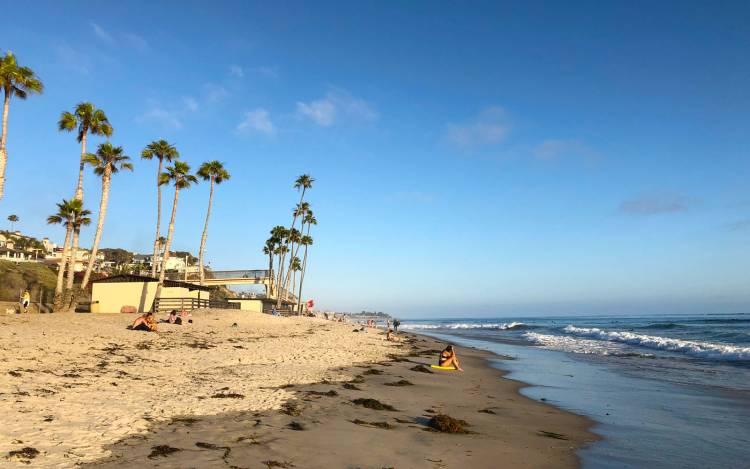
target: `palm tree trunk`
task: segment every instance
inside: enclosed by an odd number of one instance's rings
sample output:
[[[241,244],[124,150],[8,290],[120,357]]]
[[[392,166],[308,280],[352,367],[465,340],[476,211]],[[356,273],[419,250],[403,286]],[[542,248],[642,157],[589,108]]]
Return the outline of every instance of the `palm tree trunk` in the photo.
[[[281,282],[282,266],[282,256],[283,252],[280,252],[278,258],[278,271],[275,286],[277,300],[280,296],[282,291],[280,283]],[[277,301],[277,308],[281,307],[280,306],[279,302]]]
[[[86,148],[87,136],[87,132],[88,131],[84,130],[81,141],[81,154],[79,168],[79,176],[78,180],[75,194],[74,199],[83,201],[83,180],[85,164]]]
[[[293,217],[293,221],[290,230],[290,235],[294,227],[295,223],[296,225],[296,220],[298,216],[295,209]],[[303,188],[298,206],[302,204],[304,197],[306,189],[304,186]],[[281,290],[277,296],[277,308],[280,308],[281,304]],[[285,256],[285,252],[282,252],[281,255],[282,260],[281,262],[283,266]],[[282,273],[280,270],[279,274],[280,278],[279,280],[280,282]],[[287,248],[289,244],[289,241],[287,241]]]
[[[160,232],[161,204],[162,197],[161,196],[161,186],[159,183],[159,181],[163,166],[163,159],[159,157],[159,164],[157,174],[157,212],[156,231],[154,244],[153,255],[151,261],[151,276],[154,277],[156,276],[156,260],[158,255]]]
[[[0,198],[1,200],[4,194],[5,179],[5,175],[7,163],[7,153],[6,149],[7,135],[7,123],[9,110],[10,92],[8,88],[6,88],[4,102],[2,120],[2,135],[0,135]]]
[[[200,281],[200,285],[203,285],[204,281],[204,253],[207,236],[208,227],[212,208],[212,200],[214,191],[215,183],[215,179],[212,175],[211,180],[209,199],[208,207],[206,217],[199,250],[199,263]]]
[[[74,282],[75,267],[79,242],[80,231],[80,227],[74,227],[73,233],[72,246],[70,253],[70,258],[68,266],[68,276],[66,282],[66,290],[72,290]]]
[[[62,255],[59,266],[56,287],[55,292],[55,296],[57,297],[62,294],[63,288],[65,270],[67,264],[67,260],[69,253],[69,246],[71,239],[71,235],[73,230],[72,225],[66,226],[66,234],[63,246],[63,250]]]
[[[273,284],[273,254],[271,251],[269,254],[269,267],[268,272],[269,284],[269,288],[268,290],[269,296],[273,296],[274,291]]]
[[[179,189],[176,185],[171,216],[167,237],[163,254],[162,256],[161,269],[159,276],[159,280],[155,296],[155,299],[160,298],[162,287],[165,279],[166,265],[169,257],[169,253],[173,236],[177,208],[179,196]]]
[[[302,315],[301,314],[303,306],[302,297],[302,288],[305,275],[306,271],[306,267],[308,255],[308,247],[309,246],[305,245],[304,254],[302,265],[302,269],[300,275],[300,280],[298,294],[298,314]]]
[[[99,214],[94,241],[92,247],[91,254],[81,286],[81,290],[85,290],[87,286],[97,256],[99,244],[101,239],[107,209],[110,186],[111,178],[111,169],[107,166],[103,175],[102,176],[102,192],[100,201]]]
[[[291,270],[291,265],[294,259],[297,255],[299,250],[300,245],[301,244],[297,243],[295,251],[295,243],[292,241],[290,251],[291,253],[289,261],[289,269],[284,283],[284,287],[287,291],[287,293],[293,293],[295,289],[293,285],[290,291],[289,287]],[[300,236],[303,234],[304,230],[304,219],[301,225]]]

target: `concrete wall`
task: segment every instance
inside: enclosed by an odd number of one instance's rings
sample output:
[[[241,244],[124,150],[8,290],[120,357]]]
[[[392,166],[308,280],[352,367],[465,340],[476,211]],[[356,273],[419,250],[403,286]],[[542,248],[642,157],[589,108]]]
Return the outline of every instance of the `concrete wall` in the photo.
[[[134,306],[140,314],[151,309],[156,292],[157,282],[130,282],[114,283],[98,282],[92,284],[92,312],[111,313],[119,313],[123,306]],[[198,290],[190,291],[186,288],[178,287],[163,287],[161,298],[198,298]],[[208,299],[209,292],[201,292],[201,298]]]
[[[231,303],[240,303],[240,309],[244,311],[249,311],[261,313],[263,312],[263,301],[259,299],[229,299],[228,301]]]

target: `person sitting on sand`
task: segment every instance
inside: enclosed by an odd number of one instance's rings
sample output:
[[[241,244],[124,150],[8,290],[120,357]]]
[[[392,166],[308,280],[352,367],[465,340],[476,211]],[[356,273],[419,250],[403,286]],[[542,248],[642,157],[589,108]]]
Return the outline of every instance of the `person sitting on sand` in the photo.
[[[395,342],[399,342],[400,340],[395,334],[393,330],[394,329],[388,329],[386,336],[386,340],[388,341]]]
[[[166,322],[170,323],[171,324],[182,325],[182,318],[177,315],[177,311],[176,310],[172,310]]]
[[[449,367],[453,367],[459,371],[464,371],[461,367],[455,351],[452,345],[449,345],[441,352],[439,360],[439,366]]]
[[[141,316],[136,319],[131,326],[132,330],[150,331],[157,332],[157,325],[152,312],[147,312]]]

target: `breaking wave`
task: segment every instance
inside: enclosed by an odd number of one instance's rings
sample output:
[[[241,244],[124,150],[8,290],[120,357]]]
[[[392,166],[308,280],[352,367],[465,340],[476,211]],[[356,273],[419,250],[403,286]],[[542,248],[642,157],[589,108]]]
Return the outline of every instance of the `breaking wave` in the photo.
[[[611,342],[638,346],[652,349],[683,353],[699,358],[728,361],[750,361],[750,347],[742,347],[698,341],[692,341],[649,335],[639,334],[630,332],[608,331],[596,328],[581,328],[570,325],[563,328],[564,332],[577,336]]]
[[[598,340],[584,339],[567,336],[550,335],[531,332],[527,332],[523,336],[532,343],[546,348],[565,352],[596,355],[606,355],[622,357],[635,357],[652,358],[654,354],[646,354],[634,353],[622,344],[611,342],[606,342]]]
[[[457,323],[435,324],[402,324],[399,328],[409,330],[422,330],[445,329],[450,329],[454,330],[461,329],[477,329],[500,330],[516,330],[531,327],[524,323],[518,322],[512,322],[510,323]]]

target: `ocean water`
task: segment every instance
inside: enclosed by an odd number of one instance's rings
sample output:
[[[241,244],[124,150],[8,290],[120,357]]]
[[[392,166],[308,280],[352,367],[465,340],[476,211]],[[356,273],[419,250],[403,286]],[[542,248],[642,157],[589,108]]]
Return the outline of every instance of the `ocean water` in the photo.
[[[750,468],[750,315],[695,315],[646,317],[625,317],[621,316],[419,320],[403,321],[401,329],[432,335],[456,344],[486,349],[515,359],[495,361],[496,366],[510,371],[508,377],[530,384],[522,392],[526,395],[590,417],[596,424],[593,431],[605,437],[579,451],[584,468],[630,468],[653,467],[676,468]]]

